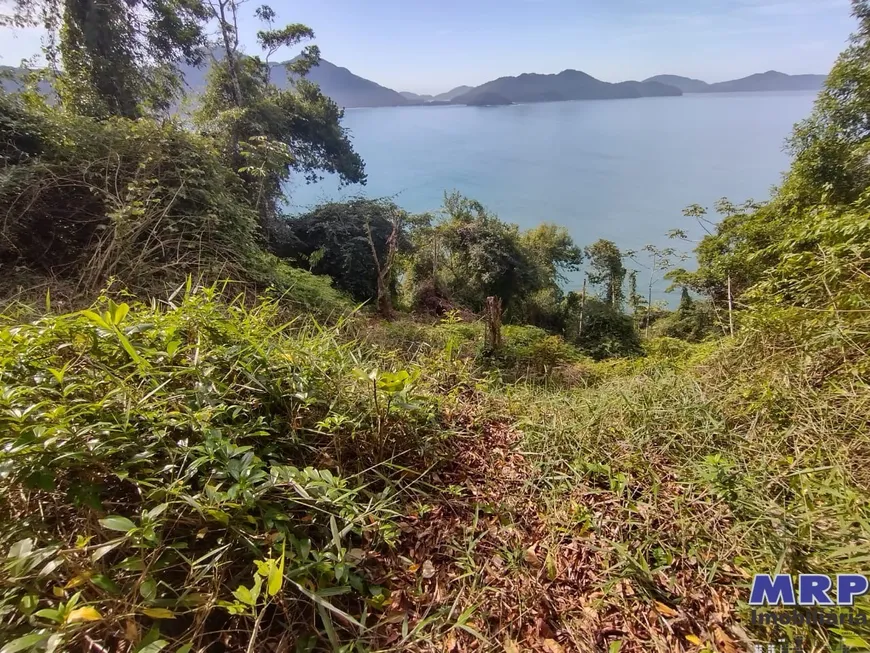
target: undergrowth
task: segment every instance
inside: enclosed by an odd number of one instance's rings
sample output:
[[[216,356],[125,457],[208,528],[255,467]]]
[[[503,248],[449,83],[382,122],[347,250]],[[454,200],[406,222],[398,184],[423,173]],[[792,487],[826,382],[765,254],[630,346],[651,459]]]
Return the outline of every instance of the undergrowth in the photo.
[[[155,651],[170,644],[178,650],[207,647],[254,650],[283,638],[308,651],[320,637],[337,647],[364,634],[389,595],[359,568],[368,553],[397,540],[398,487],[392,478],[402,463],[432,459],[438,447],[420,450],[445,400],[416,394],[420,370],[383,370],[364,350],[311,321],[283,323],[279,303],[265,300],[248,309],[242,301],[223,303],[216,288],[188,289],[175,300],[150,306],[102,301],[91,310],[15,324],[0,331],[0,522],[0,544],[8,553],[2,567],[0,603],[7,650],[86,650],[92,641],[115,650]]]
[[[495,360],[476,348],[479,327],[450,316],[439,324],[375,323],[358,316],[327,328],[307,319],[288,320],[279,301],[225,301],[219,289],[187,287],[165,302],[124,304],[105,297],[89,311],[24,320],[7,315],[0,336],[0,516],[0,545],[7,551],[0,578],[5,650],[172,650],[479,650],[738,651],[756,642],[802,637],[822,651],[844,642],[860,650],[870,633],[860,624],[772,631],[751,622],[745,600],[753,573],[860,573],[870,537],[867,460],[868,396],[859,344],[819,335],[813,358],[798,358],[786,344],[796,327],[792,314],[766,315],[762,332],[746,325],[740,339],[694,345],[662,338],[650,341],[643,359],[591,362],[534,330],[506,329],[506,356]],[[559,354],[533,374],[516,361],[542,350]],[[833,318],[813,316],[813,329]]]

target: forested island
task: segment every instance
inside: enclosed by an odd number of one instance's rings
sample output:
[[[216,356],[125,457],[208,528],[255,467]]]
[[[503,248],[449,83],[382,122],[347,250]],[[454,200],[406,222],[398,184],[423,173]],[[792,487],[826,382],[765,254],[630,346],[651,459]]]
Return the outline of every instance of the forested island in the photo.
[[[778,641],[814,650],[864,647],[870,635],[866,619],[776,628],[748,618],[748,583],[754,574],[862,573],[870,532],[870,369],[870,220],[868,216],[870,108],[870,1],[853,0],[856,34],[831,71],[811,116],[796,126],[790,141],[792,167],[768,201],[688,206],[683,220],[701,223],[706,235],[692,244],[676,223],[671,247],[628,251],[612,241],[575,242],[563,226],[546,223],[525,230],[502,220],[482,203],[448,189],[439,210],[415,215],[389,200],[356,199],[287,215],[285,182],[336,173],[348,185],[366,182],[365,160],[342,125],[343,109],[309,78],[321,58],[309,26],[282,23],[271,7],[257,7],[259,55],[243,53],[234,26],[251,8],[234,0],[150,4],[67,0],[60,15],[55,4],[32,0],[17,5],[10,24],[31,27],[50,15],[46,59],[63,71],[22,77],[0,97],[0,474],[0,611],[0,650],[117,652],[266,651],[737,651]],[[171,113],[184,100],[181,73],[217,49],[196,108],[182,120]],[[284,88],[269,61],[287,46],[303,53],[282,69],[299,80]],[[682,299],[673,311],[652,301],[652,285],[665,277]],[[583,269],[583,289],[565,291],[564,276]],[[206,42],[209,20],[221,27],[218,44]],[[859,596],[853,610],[867,612],[868,596]]]

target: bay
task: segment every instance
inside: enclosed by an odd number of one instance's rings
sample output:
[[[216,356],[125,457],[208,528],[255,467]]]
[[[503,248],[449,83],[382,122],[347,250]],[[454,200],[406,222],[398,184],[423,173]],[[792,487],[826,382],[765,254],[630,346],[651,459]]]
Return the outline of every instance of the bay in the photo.
[[[710,207],[721,196],[736,201],[767,199],[790,162],[784,143],[795,123],[811,114],[814,92],[775,92],[765,93],[708,94],[626,100],[562,102],[491,107],[408,107],[347,110],[343,123],[351,133],[355,149],[365,160],[368,184],[341,188],[334,177],[313,185],[289,184],[289,212],[300,213],[323,201],[346,199],[356,195],[391,198],[411,212],[437,211],[446,191],[456,190],[483,203],[502,219],[527,228],[547,221],[567,226],[578,244],[587,245],[602,237],[614,241],[623,249],[638,249],[644,245],[671,246],[678,244],[666,237],[669,230],[682,227],[696,240],[704,233],[692,219],[682,216],[682,209],[693,202]],[[574,274],[567,287],[576,289],[581,279]]]

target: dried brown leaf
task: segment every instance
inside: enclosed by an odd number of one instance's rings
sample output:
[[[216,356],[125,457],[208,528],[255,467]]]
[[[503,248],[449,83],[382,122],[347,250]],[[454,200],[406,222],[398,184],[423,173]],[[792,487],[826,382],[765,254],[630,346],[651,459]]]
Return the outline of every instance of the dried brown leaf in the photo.
[[[678,612],[665,604],[655,600],[655,606],[657,611],[662,615],[668,617],[675,617],[680,616]]]
[[[725,653],[739,653],[739,649],[734,642],[725,632],[722,628],[718,626],[714,628],[714,638],[718,647]]]
[[[542,565],[541,561],[536,552],[537,544],[533,544],[533,545],[526,549],[524,553],[524,560],[531,566],[539,569]]]
[[[422,576],[427,579],[431,578],[435,575],[436,571],[434,566],[431,560],[426,560],[422,566]]]
[[[549,653],[565,653],[564,647],[555,640],[551,639],[546,639],[542,641],[543,650]]]

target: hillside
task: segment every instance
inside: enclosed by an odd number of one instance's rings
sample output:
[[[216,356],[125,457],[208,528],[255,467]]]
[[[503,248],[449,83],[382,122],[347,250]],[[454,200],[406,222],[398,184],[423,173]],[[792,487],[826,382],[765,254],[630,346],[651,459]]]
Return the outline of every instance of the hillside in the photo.
[[[740,79],[711,84],[707,92],[742,92],[820,90],[823,86],[826,79],[826,75],[789,75],[775,71],[768,72],[751,75]]]
[[[461,85],[450,90],[444,93],[439,94],[431,98],[433,101],[450,101],[459,96],[471,91],[474,88],[470,86]]]
[[[556,74],[541,74],[527,73],[514,77],[503,77],[481,85],[453,99],[454,104],[473,104],[483,94],[494,94],[514,103],[577,100],[636,98],[648,96],[677,96],[682,94],[679,89],[654,82],[624,82],[616,84],[600,81],[585,73],[574,70],[566,70]]]
[[[355,74],[346,68],[338,66],[321,57],[320,63],[309,72],[307,78],[319,85],[323,93],[334,100],[339,106],[348,108],[404,106],[421,103],[419,100],[409,99],[397,92]],[[205,86],[209,63],[198,67],[182,66],[182,72],[186,86],[192,94],[201,93]],[[278,88],[285,89],[290,86],[285,62],[271,64],[271,80]],[[220,58],[220,50],[215,50],[213,54]]]
[[[643,80],[648,83],[661,83],[678,88],[684,93],[696,93],[705,91],[710,86],[705,81],[674,75],[658,75],[650,78]]]
[[[870,650],[870,596],[866,591],[870,524],[870,6],[855,3],[858,28],[807,119],[794,126],[790,167],[767,201],[689,206],[683,215],[706,232],[699,242],[675,229],[675,248],[627,251],[608,239],[576,241],[567,227],[541,221],[542,206],[514,225],[459,191],[445,192],[438,213],[410,214],[391,199],[356,198],[286,215],[287,187],[332,172],[346,185],[366,183],[366,168],[337,107],[311,84],[279,91],[265,67],[226,38],[227,64],[214,71],[208,100],[190,119],[164,115],[173,93],[143,48],[155,40],[179,51],[213,32],[208,16],[171,13],[176,3],[101,3],[100,13],[65,11],[48,33],[67,76],[52,102],[0,92],[0,653],[642,653],[841,652]],[[570,70],[564,77],[528,75],[516,92],[541,101],[579,94],[673,93],[670,86],[636,81],[610,85]],[[663,276],[680,292],[679,308],[666,310],[641,291]],[[261,37],[307,42],[314,31],[295,22]],[[661,183],[684,185],[687,204],[703,191],[662,166]],[[327,67],[327,71],[371,99],[378,91]],[[565,289],[565,275],[584,269],[583,293]],[[643,194],[635,217],[643,218],[657,201]],[[620,214],[580,206],[602,220],[623,220]],[[486,88],[469,101],[510,98]],[[642,193],[633,177],[617,193]],[[149,32],[106,29],[135,22]],[[677,247],[695,251],[683,269]],[[420,154],[456,161],[447,149]],[[259,7],[257,15],[272,25],[275,13]],[[644,150],[632,164],[653,167]]]
[[[426,94],[418,94],[411,92],[404,91],[399,93],[401,96],[408,100],[416,102],[425,102],[433,100],[434,96]]]
[[[470,106],[492,106],[509,105],[513,103],[513,102],[504,96],[494,91],[485,91],[478,93],[474,93],[467,98],[461,101],[461,103]]]
[[[30,71],[21,68],[8,66],[0,66],[0,86],[6,93],[12,93],[21,89],[24,83],[24,78]],[[37,84],[38,91],[43,94],[48,94],[52,88],[47,81],[39,81]]]
[[[775,71],[769,71],[739,79],[710,84],[700,80],[672,75],[660,75],[649,78],[645,82],[658,82],[674,86],[686,93],[750,92],[779,91],[819,90],[823,87],[826,75],[789,75]]]
[[[319,65],[310,70],[307,78],[319,85],[323,93],[331,98],[340,106],[348,108],[402,106],[414,103],[397,92],[355,74],[346,68],[338,66],[322,58]],[[272,68],[272,81],[280,88],[286,88],[288,84],[288,77],[286,69],[283,64],[275,64]]]

